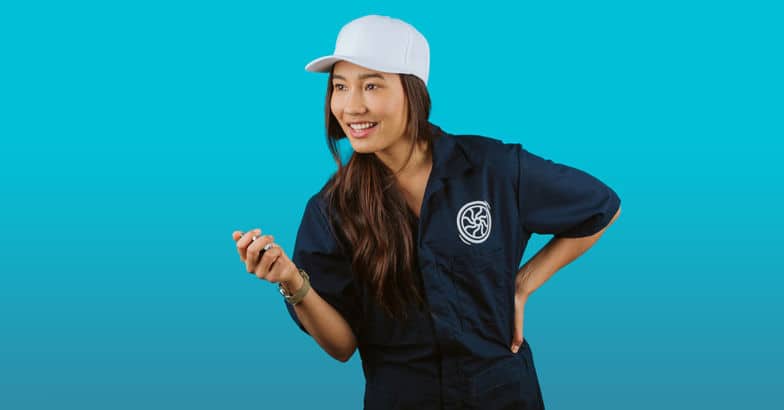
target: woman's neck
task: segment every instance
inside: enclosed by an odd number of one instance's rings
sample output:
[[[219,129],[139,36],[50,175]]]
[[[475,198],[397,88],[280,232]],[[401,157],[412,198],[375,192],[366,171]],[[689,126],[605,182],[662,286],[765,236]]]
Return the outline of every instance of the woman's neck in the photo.
[[[397,177],[398,181],[403,181],[415,178],[429,172],[432,165],[432,157],[431,153],[427,151],[427,144],[422,141],[413,151],[410,159],[407,164],[406,161],[412,143],[402,144],[398,144],[383,151],[376,152],[377,157],[393,172],[398,172]],[[401,168],[405,162],[405,168]]]

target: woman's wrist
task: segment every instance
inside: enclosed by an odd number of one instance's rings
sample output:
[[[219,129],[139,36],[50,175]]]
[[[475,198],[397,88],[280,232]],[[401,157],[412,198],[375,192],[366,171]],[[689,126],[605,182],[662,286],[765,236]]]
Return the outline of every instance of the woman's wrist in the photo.
[[[531,295],[533,291],[532,286],[532,269],[531,260],[520,268],[515,278],[515,295],[517,298],[525,300]]]
[[[301,285],[297,285],[294,281],[287,281],[287,287],[284,288],[284,284],[282,281],[279,285],[279,291],[286,301],[288,303],[292,305],[297,305],[304,299],[310,289],[309,275],[303,269],[297,269],[297,272],[300,277]],[[293,289],[293,293],[289,291]]]
[[[283,285],[285,291],[290,295],[292,295],[298,291],[304,284],[304,279],[299,273],[295,267],[293,278],[282,282],[282,287]]]

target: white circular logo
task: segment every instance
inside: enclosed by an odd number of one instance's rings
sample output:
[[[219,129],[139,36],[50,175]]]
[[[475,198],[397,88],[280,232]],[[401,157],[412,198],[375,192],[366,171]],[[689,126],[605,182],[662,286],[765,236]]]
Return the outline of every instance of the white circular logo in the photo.
[[[467,244],[476,244],[484,242],[489,236],[491,229],[491,222],[490,205],[485,201],[472,201],[462,206],[457,215],[457,226],[460,239]]]

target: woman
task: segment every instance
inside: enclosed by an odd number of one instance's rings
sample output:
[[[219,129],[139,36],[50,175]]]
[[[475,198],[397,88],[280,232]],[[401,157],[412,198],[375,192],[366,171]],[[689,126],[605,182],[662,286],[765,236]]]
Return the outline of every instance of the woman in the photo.
[[[366,381],[365,402],[366,409],[544,409],[530,347],[522,335],[525,300],[559,269],[589,249],[620,212],[620,200],[612,189],[583,171],[543,159],[514,144],[476,135],[455,136],[428,122],[430,101],[426,86],[429,69],[429,49],[425,38],[408,23],[387,17],[366,16],[348,23],[339,33],[334,54],[312,61],[306,70],[329,73],[325,113],[329,147],[339,169],[307,203],[291,259],[261,229],[232,233],[241,259],[255,276],[279,285],[292,319],[332,357],[345,362],[359,349]],[[531,233],[551,234],[555,237],[521,268],[517,267]],[[348,137],[354,152],[346,165],[341,162],[336,142]]]

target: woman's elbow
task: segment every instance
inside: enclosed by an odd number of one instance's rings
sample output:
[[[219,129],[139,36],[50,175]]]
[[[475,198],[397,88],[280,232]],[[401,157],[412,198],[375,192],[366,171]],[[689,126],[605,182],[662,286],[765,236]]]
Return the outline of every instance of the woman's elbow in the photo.
[[[344,338],[340,343],[332,346],[328,349],[325,349],[331,357],[341,362],[347,362],[352,357],[354,353],[357,349],[357,341],[352,332],[348,337]]]
[[[338,351],[339,352],[330,353],[331,356],[335,359],[343,363],[348,362],[353,355],[356,350],[356,347],[352,347],[350,350]]]

